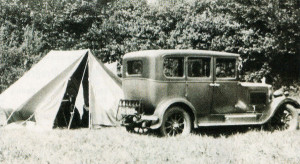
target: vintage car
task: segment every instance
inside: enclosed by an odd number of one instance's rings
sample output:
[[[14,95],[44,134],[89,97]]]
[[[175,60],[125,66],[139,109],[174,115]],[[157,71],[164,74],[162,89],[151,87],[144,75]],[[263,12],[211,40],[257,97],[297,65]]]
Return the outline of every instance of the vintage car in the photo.
[[[125,98],[120,100],[118,112],[122,118],[122,124],[128,131],[132,131],[136,128],[145,129],[159,129],[162,135],[167,136],[183,135],[190,133],[193,128],[213,126],[259,125],[267,125],[276,129],[285,129],[290,130],[298,128],[298,114],[297,110],[300,106],[296,101],[281,92],[277,92],[273,94],[271,85],[260,83],[239,82],[239,76],[240,58],[238,54],[211,51],[197,50],[148,50],[129,53],[124,55],[123,62],[123,69],[122,73],[123,79],[122,85]]]

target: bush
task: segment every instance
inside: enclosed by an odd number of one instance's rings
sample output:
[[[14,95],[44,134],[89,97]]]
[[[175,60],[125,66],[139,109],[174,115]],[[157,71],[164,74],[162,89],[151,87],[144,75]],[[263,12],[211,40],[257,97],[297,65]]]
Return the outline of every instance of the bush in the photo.
[[[299,2],[292,0],[272,1],[264,0],[260,1],[254,0],[243,1],[239,0],[215,0],[211,1],[195,0],[184,1],[180,0],[159,0],[158,4],[148,5],[146,0],[105,0],[87,1],[67,0],[63,1],[43,0],[36,2],[28,0],[16,1],[0,0],[0,37],[1,41],[0,52],[1,61],[0,66],[1,73],[0,93],[9,86],[45,54],[51,50],[83,49],[90,48],[96,56],[104,62],[122,61],[122,57],[126,52],[150,49],[201,49],[240,53],[243,60],[243,76],[245,81],[258,81],[263,77],[267,77],[267,82],[279,86],[286,84],[291,84],[295,81],[299,81],[300,73],[299,57],[300,51],[300,29],[299,25],[300,19],[297,15],[299,11]]]

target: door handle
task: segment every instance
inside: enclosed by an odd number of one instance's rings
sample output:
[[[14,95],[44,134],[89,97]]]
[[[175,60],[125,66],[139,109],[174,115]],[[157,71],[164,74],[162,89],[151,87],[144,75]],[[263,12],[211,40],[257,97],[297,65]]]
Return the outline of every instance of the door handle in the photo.
[[[217,83],[210,83],[209,86],[214,87],[219,87],[221,85]]]

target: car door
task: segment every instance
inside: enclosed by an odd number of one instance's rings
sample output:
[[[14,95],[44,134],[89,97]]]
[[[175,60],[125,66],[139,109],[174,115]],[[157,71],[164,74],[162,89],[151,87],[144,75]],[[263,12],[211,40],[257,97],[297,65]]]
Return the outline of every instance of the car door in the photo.
[[[214,57],[214,82],[210,84],[210,87],[213,88],[213,97],[212,114],[218,114],[235,113],[238,111],[235,109],[235,105],[237,102],[237,91],[238,87],[237,74],[237,59],[234,57]]]
[[[213,62],[212,57],[206,56],[208,57],[205,56],[201,57],[188,57],[187,60],[187,71],[186,76],[187,74],[186,83],[187,90],[186,94],[187,98],[193,105],[196,108],[198,116],[209,114],[211,110],[212,100],[213,88],[209,86],[213,81],[213,69],[212,64]]]

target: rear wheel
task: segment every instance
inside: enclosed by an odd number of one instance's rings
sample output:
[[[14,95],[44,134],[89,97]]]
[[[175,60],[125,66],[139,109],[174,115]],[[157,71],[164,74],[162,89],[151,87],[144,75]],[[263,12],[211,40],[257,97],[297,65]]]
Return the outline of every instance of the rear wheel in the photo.
[[[160,131],[163,136],[171,136],[182,135],[186,135],[190,133],[192,128],[191,124],[191,120],[190,116],[185,110],[180,107],[174,106],[176,107],[171,107],[171,108],[167,110],[163,118],[162,124],[160,128]]]
[[[273,131],[274,130],[296,130],[298,127],[298,113],[296,109],[291,105],[289,104],[287,104],[283,106],[275,113],[268,126],[270,127],[269,129]]]

